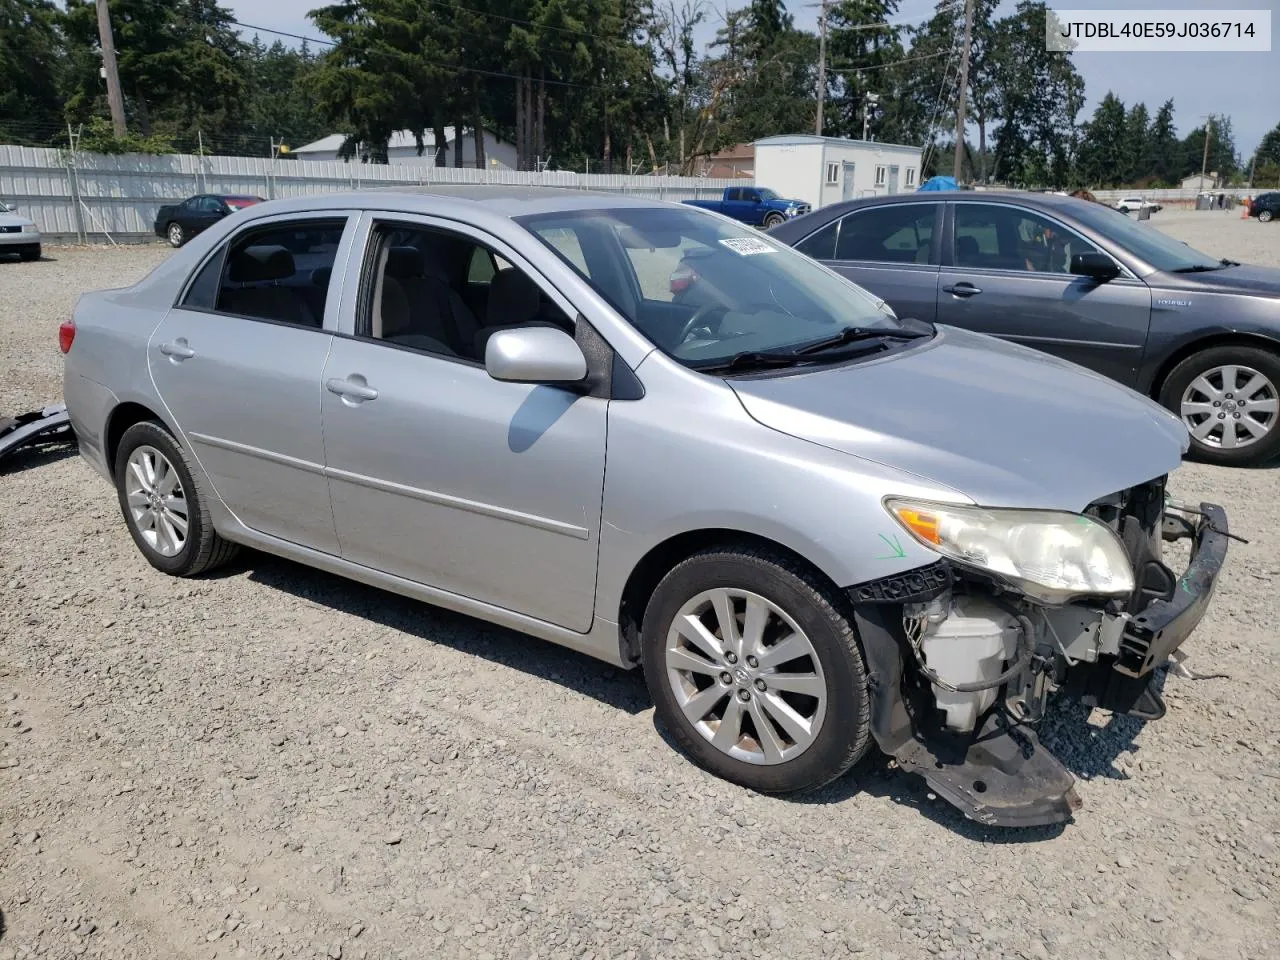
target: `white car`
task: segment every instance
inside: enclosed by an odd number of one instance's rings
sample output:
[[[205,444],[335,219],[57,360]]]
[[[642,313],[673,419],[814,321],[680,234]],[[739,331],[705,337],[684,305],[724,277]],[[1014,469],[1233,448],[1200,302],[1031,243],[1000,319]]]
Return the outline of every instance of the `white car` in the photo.
[[[16,213],[15,208],[0,201],[0,255],[17,254],[23,261],[35,261],[41,258],[41,235],[39,229],[32,220]]]
[[[1125,213],[1135,212],[1140,210],[1145,207],[1153,213],[1158,211],[1163,208],[1160,204],[1138,197],[1131,197],[1120,200],[1116,205],[1116,209]]]

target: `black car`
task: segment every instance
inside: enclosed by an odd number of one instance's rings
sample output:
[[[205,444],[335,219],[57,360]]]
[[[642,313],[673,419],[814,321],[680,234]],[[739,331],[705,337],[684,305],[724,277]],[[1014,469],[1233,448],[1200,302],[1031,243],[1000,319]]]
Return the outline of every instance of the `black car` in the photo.
[[[260,197],[245,195],[222,195],[204,194],[191,197],[180,203],[161,206],[157,214],[154,229],[156,235],[166,239],[174,247],[180,247],[190,238],[232,213],[243,208],[264,201]]]
[[[1276,218],[1280,218],[1280,192],[1270,192],[1261,194],[1252,200],[1249,209],[1249,216],[1258,218],[1260,222],[1269,222]]]
[[[1050,194],[981,192],[939,194],[907,194],[837,203],[774,228],[770,235],[817,259],[886,301],[898,315],[968,328],[1031,346],[1082,364],[1154,398],[1182,417],[1191,435],[1191,453],[1200,460],[1227,465],[1261,464],[1280,454],[1280,269],[1245,265],[1208,256],[1154,228],[1098,203]],[[682,264],[682,296],[692,296],[694,264]]]

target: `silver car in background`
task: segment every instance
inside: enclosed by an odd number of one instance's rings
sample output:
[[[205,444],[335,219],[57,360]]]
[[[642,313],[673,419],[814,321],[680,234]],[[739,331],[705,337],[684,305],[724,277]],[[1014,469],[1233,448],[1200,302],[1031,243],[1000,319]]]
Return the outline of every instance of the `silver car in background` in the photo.
[[[348,194],[263,203],[210,227],[134,287],[86,295],[62,331],[66,401],[83,456],[116,487],[125,522],[146,560],[165,573],[192,577],[227,561],[242,544],[541,637],[623,667],[642,666],[661,722],[693,760],[719,775],[764,793],[812,790],[843,774],[875,743],[975,820],[1010,826],[1064,821],[1079,805],[1070,774],[1033,734],[1052,691],[1063,689],[1093,705],[1154,719],[1164,710],[1152,673],[1200,622],[1226,553],[1226,517],[1218,506],[1169,504],[1163,487],[1189,442],[1179,419],[1118,384],[1041,353],[957,329],[897,319],[879,299],[766,235],[697,208],[606,195],[483,187],[459,192]],[[674,302],[670,273],[695,252],[721,282],[694,307]],[[1176,574],[1161,561],[1161,539],[1191,538],[1191,565]]]

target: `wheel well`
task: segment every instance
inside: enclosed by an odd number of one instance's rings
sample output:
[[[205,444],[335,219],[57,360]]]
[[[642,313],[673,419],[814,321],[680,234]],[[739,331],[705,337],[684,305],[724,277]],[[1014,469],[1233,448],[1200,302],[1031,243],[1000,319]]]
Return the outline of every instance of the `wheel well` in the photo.
[[[1237,333],[1228,333],[1206,337],[1185,345],[1173,353],[1161,366],[1151,384],[1149,391],[1151,397],[1157,399],[1169,375],[1182,361],[1195,354],[1215,347],[1236,345],[1263,349],[1280,355],[1280,342],[1261,335]]]
[[[118,405],[109,416],[104,441],[104,451],[107,461],[108,468],[114,476],[116,453],[124,432],[137,423],[153,420],[163,422],[154,412],[142,404],[131,402],[125,402]]]
[[[769,550],[807,568],[815,575],[830,583],[830,579],[807,559],[793,550],[768,538],[735,530],[714,528],[686,532],[675,536],[653,547],[634,567],[624,587],[618,615],[622,659],[633,663],[639,661],[642,619],[649,601],[661,580],[677,565],[694,554],[712,547],[733,547],[738,546]]]

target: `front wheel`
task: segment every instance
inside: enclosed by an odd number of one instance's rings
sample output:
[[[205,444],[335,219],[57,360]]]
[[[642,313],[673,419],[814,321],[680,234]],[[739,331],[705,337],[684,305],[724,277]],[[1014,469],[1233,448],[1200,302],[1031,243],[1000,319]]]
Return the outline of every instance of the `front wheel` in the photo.
[[[771,229],[783,223],[785,219],[783,216],[777,213],[769,213],[764,220],[764,229]]]
[[[718,776],[762,793],[789,793],[816,789],[844,774],[869,748],[870,727],[866,669],[859,645],[839,594],[794,561],[749,547],[707,549],[678,564],[658,585],[643,616],[642,643],[644,671],[660,723],[695,762]]]
[[[1166,380],[1160,394],[1160,403],[1181,417],[1191,436],[1190,454],[1197,460],[1228,466],[1249,466],[1264,463],[1280,454],[1280,355],[1258,347],[1229,345],[1206,349],[1179,363]]]
[[[177,248],[181,247],[186,241],[186,236],[183,227],[178,222],[173,222],[168,225],[166,233],[168,241],[172,247]]]
[[[1273,213],[1269,210],[1263,210],[1259,212],[1258,217],[1259,221],[1263,223],[1270,222],[1273,218]]]

